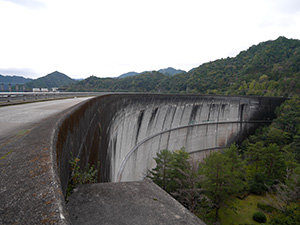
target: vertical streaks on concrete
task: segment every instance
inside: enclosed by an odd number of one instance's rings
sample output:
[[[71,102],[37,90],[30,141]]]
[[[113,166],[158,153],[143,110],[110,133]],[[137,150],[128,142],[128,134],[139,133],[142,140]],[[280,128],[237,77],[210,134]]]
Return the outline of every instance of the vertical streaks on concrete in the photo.
[[[135,142],[136,144],[138,141],[139,134],[141,127],[141,126],[143,119],[145,110],[141,110],[138,116],[136,133]]]
[[[118,172],[123,164],[122,181],[141,180],[146,170],[155,166],[153,158],[158,151],[164,149],[175,150],[185,146],[187,151],[198,157],[203,157],[207,154],[199,152],[204,151],[211,152],[234,141],[239,140],[257,125],[244,123],[252,119],[258,119],[271,118],[275,105],[279,105],[283,101],[249,97],[199,96],[191,96],[149,95],[145,94],[137,95],[123,94],[121,95],[110,95],[98,98],[74,112],[60,127],[60,136],[57,142],[57,153],[61,154],[60,150],[68,145],[68,150],[63,150],[64,154],[59,156],[58,165],[60,169],[65,171],[63,177],[65,177],[68,165],[68,159],[61,159],[72,151],[78,152],[82,144],[81,157],[85,163],[92,163],[100,159],[100,181],[116,181]],[[262,113],[265,109],[268,113]]]

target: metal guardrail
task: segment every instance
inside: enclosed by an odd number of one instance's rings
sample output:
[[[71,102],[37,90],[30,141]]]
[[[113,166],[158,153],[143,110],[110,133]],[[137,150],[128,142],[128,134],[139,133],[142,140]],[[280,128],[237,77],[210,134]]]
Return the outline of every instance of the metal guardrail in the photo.
[[[51,99],[69,98],[74,97],[78,97],[97,96],[102,95],[107,93],[95,92],[0,92],[0,104],[9,103],[25,102],[28,101],[28,102],[35,101]]]

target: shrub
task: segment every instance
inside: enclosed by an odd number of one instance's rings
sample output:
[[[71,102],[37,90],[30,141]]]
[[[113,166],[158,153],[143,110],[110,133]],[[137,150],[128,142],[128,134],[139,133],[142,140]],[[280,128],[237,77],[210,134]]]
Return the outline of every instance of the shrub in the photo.
[[[66,199],[66,201],[73,191],[74,188],[79,184],[83,184],[96,183],[97,181],[97,176],[98,172],[97,168],[96,169],[94,165],[90,166],[88,163],[88,167],[84,170],[82,170],[78,164],[78,162],[81,160],[77,158],[74,158],[71,152],[71,160],[69,160],[69,162],[71,166],[71,173],[69,182],[67,188]],[[99,163],[98,161],[98,165],[97,167],[99,167]]]
[[[255,173],[253,177],[249,182],[249,189],[250,193],[256,194],[257,195],[261,195],[265,193],[268,190],[267,185],[270,185],[271,183],[265,176],[263,173]]]
[[[260,223],[265,223],[267,219],[264,213],[262,212],[255,212],[253,215],[253,220],[254,220]]]

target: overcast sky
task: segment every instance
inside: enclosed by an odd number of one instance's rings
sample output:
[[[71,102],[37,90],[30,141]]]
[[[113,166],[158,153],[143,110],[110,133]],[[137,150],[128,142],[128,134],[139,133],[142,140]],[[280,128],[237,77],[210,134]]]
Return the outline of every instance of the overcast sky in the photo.
[[[157,70],[170,67],[187,71],[204,63],[218,59],[236,56],[239,52],[263,41],[274,40],[281,36],[300,40],[300,0],[295,0],[0,0],[0,75],[22,75],[26,77],[37,78],[57,70],[73,78],[85,78],[92,75],[100,77],[115,77],[130,71],[140,72],[148,70]]]

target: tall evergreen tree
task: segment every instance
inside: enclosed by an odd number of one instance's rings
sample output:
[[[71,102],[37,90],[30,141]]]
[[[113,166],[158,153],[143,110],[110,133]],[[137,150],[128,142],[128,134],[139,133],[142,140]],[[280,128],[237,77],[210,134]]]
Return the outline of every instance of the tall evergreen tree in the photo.
[[[153,158],[156,162],[156,167],[150,171],[150,173],[148,176],[152,181],[168,192],[170,191],[170,186],[172,170],[172,164],[173,156],[171,151],[165,149],[157,153],[157,157]]]
[[[231,170],[233,167],[229,159],[225,154],[218,152],[214,152],[205,159],[205,163],[203,166],[203,173],[205,177],[202,184],[204,189],[206,190],[206,193],[210,199],[214,202],[216,209],[215,219],[218,220],[218,216],[219,210],[221,206],[228,197],[232,194],[237,193],[243,188],[238,181],[241,179],[239,175],[235,175]]]

